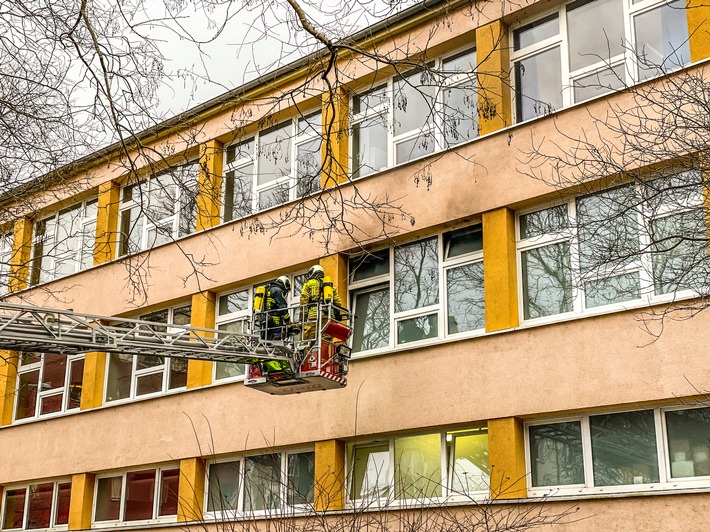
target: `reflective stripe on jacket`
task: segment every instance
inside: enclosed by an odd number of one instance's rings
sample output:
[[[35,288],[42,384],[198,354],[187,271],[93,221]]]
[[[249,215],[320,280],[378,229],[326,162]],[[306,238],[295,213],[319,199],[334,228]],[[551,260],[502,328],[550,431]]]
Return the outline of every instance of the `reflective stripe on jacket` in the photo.
[[[317,303],[322,300],[322,280],[315,278],[311,278],[305,282],[302,288],[300,299],[300,304],[302,308],[302,313],[304,312],[303,307],[308,306],[307,315],[307,320],[315,320],[317,316]],[[341,302],[336,286],[333,286],[333,303],[340,306]]]

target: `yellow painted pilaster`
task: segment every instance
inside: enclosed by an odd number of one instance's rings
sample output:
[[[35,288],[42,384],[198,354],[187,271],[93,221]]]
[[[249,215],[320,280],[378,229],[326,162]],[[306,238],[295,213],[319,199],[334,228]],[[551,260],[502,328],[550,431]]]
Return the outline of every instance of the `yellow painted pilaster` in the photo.
[[[349,152],[348,152],[349,98],[344,88],[339,86],[333,89],[330,93],[326,92],[323,97],[323,140],[322,151],[323,171],[321,180],[323,188],[348,181]]]
[[[94,264],[97,265],[112,261],[117,255],[118,241],[118,223],[120,196],[120,185],[113,182],[104,183],[99,186],[96,231],[96,235],[94,247]]]
[[[485,313],[486,331],[493,331],[511,328],[519,325],[516,259],[515,212],[507,207],[483,213],[483,244]]]
[[[345,443],[338,440],[315,442],[315,472],[314,503],[316,511],[341,510],[345,508]]]
[[[95,478],[93,474],[84,473],[72,475],[71,493],[69,514],[68,527],[69,530],[87,530],[91,528],[93,499]]]
[[[215,313],[216,295],[214,292],[206,291],[192,295],[191,326],[211,329],[215,328]],[[188,365],[187,388],[190,389],[209,385],[212,381],[212,362],[201,360],[189,360]]]
[[[180,473],[178,493],[178,511],[177,518],[178,522],[183,522],[197,520],[201,520],[203,515],[202,511],[205,494],[205,461],[201,458],[192,458],[180,460]]]
[[[82,391],[80,409],[85,410],[101,407],[103,403],[105,376],[107,358],[107,354],[102,352],[90,352],[85,355],[82,383]]]
[[[16,221],[13,228],[13,240],[8,283],[8,292],[15,292],[28,287],[31,253],[33,222],[27,218],[21,218]]]
[[[710,57],[710,4],[705,0],[687,0],[687,5],[686,12],[688,24],[690,52],[692,62],[700,61]]]
[[[341,305],[347,309],[347,297],[346,297],[348,286],[348,261],[344,254],[333,254],[320,259],[319,263],[324,271],[325,275],[330,276],[341,299]]]
[[[523,498],[527,496],[526,487],[526,477],[523,420],[512,417],[492,420],[488,421],[488,438],[490,478],[490,494],[491,500],[498,499],[508,499]]]
[[[216,140],[212,140],[200,146],[199,173],[198,185],[196,230],[199,231],[213,227],[220,223],[221,206],[223,158],[223,143]]]
[[[0,426],[9,425],[12,423],[17,374],[17,368],[19,360],[17,352],[11,351],[0,351]]]
[[[479,127],[481,135],[494,132],[512,124],[511,101],[508,29],[501,19],[476,29],[476,44],[478,65],[477,74],[479,89],[478,95]]]

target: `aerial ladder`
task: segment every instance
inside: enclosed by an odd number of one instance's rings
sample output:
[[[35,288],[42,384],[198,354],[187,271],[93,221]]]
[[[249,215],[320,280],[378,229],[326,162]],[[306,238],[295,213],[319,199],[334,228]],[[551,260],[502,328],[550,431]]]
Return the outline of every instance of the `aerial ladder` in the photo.
[[[352,330],[348,311],[331,303],[317,303],[318,309],[317,318],[311,322],[300,322],[285,331],[284,340],[267,340],[264,316],[253,315],[247,322],[244,333],[125,318],[101,316],[59,309],[0,302],[0,349],[4,350],[72,355],[94,351],[135,356],[150,356],[247,364],[245,386],[274,395],[283,395],[345,387],[351,350],[348,345]],[[283,369],[275,372],[267,370],[266,362],[278,361]],[[305,330],[316,332],[307,334],[312,338],[303,338]]]

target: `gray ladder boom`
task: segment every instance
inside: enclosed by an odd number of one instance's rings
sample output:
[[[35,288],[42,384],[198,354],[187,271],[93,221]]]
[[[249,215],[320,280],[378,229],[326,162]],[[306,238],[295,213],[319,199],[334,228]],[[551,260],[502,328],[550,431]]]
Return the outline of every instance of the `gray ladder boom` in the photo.
[[[0,349],[27,352],[40,352],[62,354],[73,354],[95,351],[131,355],[139,355],[238,363],[252,363],[275,360],[291,361],[292,350],[279,341],[266,341],[255,335],[133,319],[109,317],[80,313],[68,310],[22,305],[0,302]]]

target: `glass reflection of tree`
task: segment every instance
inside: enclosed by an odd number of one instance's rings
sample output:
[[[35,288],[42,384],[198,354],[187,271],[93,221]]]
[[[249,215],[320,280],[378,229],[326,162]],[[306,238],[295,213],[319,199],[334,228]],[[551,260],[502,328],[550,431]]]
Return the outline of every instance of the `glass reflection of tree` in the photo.
[[[479,329],[485,326],[483,279],[483,263],[480,262],[449,269],[447,274],[448,320],[448,333],[451,334]]]
[[[359,352],[388,346],[390,333],[389,289],[382,289],[357,295],[357,316],[354,334],[354,350]]]
[[[579,422],[567,422],[530,427],[531,455],[533,474],[533,485],[538,486],[546,486],[576,484],[584,484],[584,472],[581,436],[581,428]]]
[[[439,299],[438,258],[438,243],[436,238],[416,242],[396,249],[394,262],[395,266],[394,284],[395,288],[395,312],[400,312],[428,306],[438,303]]]

